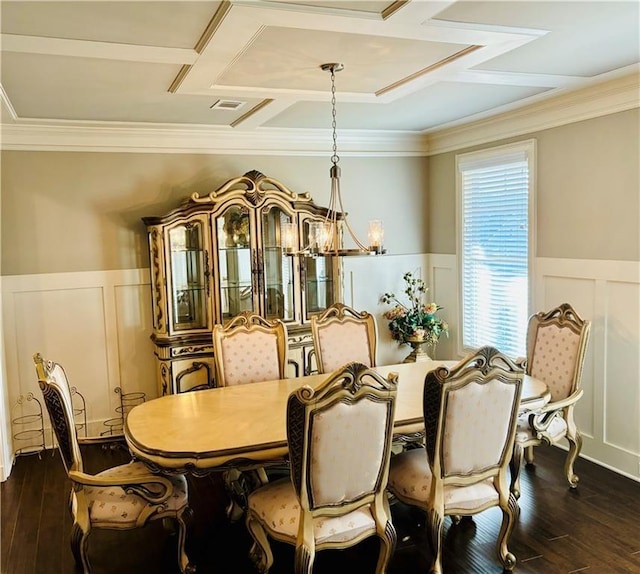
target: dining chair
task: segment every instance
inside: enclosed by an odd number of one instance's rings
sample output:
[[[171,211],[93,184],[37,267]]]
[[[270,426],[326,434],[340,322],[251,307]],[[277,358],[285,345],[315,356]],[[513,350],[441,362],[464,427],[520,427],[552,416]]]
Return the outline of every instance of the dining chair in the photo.
[[[385,487],[387,482],[397,386],[397,374],[391,372],[386,379],[361,363],[348,363],[315,388],[305,386],[290,394],[286,414],[287,435],[291,464],[291,477],[268,484],[249,494],[246,524],[254,540],[251,556],[260,571],[267,574],[273,563],[273,555],[268,538],[295,545],[295,573],[312,573],[316,552],[324,549],[349,547],[375,534],[380,540],[376,574],[385,572],[396,543],[396,533],[392,521]]]
[[[239,314],[224,325],[216,324],[213,330],[214,359],[216,374],[216,386],[227,386],[265,381],[285,378],[285,371],[287,363],[287,350],[288,346],[286,325],[279,319],[267,320],[255,313],[246,311]]]
[[[186,522],[191,516],[188,500],[187,483],[184,475],[164,476],[152,474],[142,462],[132,462],[107,469],[97,474],[90,474],[85,472],[80,445],[104,443],[104,438],[82,439],[77,436],[70,389],[65,371],[60,364],[45,359],[37,352],[33,357],[39,384],[57,441],[60,454],[72,487],[69,502],[73,521],[71,533],[71,548],[76,562],[86,574],[92,572],[88,554],[88,539],[92,529],[129,530],[144,526],[148,521],[171,519],[177,523],[179,568],[182,573],[195,572],[185,552]]]
[[[552,396],[547,405],[535,411],[521,414],[518,424],[511,468],[511,489],[518,499],[520,495],[519,478],[523,457],[528,465],[534,464],[534,447],[544,444],[556,444],[564,438],[568,441],[569,449],[565,460],[564,471],[571,489],[577,487],[579,478],[574,472],[574,463],[581,450],[582,438],[574,418],[574,408],[583,394],[581,379],[585,355],[590,333],[590,321],[582,319],[569,303],[564,303],[546,312],[540,312],[530,317],[527,330],[527,357],[519,362],[529,376],[545,381]]]
[[[236,385],[257,383],[285,378],[285,371],[287,364],[288,342],[286,325],[279,319],[268,320],[250,311],[244,311],[234,317],[224,325],[216,324],[213,329],[214,360],[216,375],[216,386],[220,387]],[[234,522],[240,519],[246,510],[248,492],[256,487],[268,483],[271,477],[289,474],[289,465],[287,460],[268,465],[268,472],[264,465],[249,464],[224,471],[223,479],[229,499],[229,504],[226,510],[228,517]]]
[[[334,303],[321,314],[311,316],[311,326],[318,373],[331,373],[349,362],[359,362],[370,367],[376,367],[377,328],[374,316],[366,311],[359,312],[341,303]]]
[[[492,347],[483,347],[469,355],[452,368],[440,367],[427,373],[424,385],[423,408],[426,431],[426,448],[407,450],[392,457],[389,470],[388,489],[399,501],[426,511],[427,533],[432,552],[431,573],[442,574],[443,528],[445,516],[471,516],[493,507],[499,507],[502,512],[502,522],[498,537],[498,554],[503,567],[507,571],[513,570],[517,558],[508,550],[508,542],[518,514],[518,503],[509,488],[507,470],[513,449],[519,404],[522,390],[523,371],[510,359]]]
[[[357,311],[341,303],[335,303],[320,315],[311,316],[311,326],[318,373],[331,373],[351,361],[356,361],[371,367],[376,367],[377,335],[377,325],[373,315],[365,311]],[[398,434],[394,435],[394,450],[401,450],[422,446],[424,438],[424,432]]]

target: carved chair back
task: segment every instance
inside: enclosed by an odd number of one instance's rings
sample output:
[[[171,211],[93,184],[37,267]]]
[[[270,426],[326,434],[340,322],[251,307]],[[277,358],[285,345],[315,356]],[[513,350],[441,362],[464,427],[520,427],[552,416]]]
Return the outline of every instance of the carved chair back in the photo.
[[[216,371],[216,386],[227,386],[285,378],[285,370],[287,363],[287,326],[279,319],[268,321],[256,314],[249,312],[243,312],[224,325],[215,325],[213,332],[214,356]]]
[[[319,373],[330,373],[350,362],[358,362],[370,367],[376,366],[377,334],[377,328],[374,316],[365,311],[359,312],[341,303],[335,303],[320,315],[312,316],[311,323],[317,365]]]

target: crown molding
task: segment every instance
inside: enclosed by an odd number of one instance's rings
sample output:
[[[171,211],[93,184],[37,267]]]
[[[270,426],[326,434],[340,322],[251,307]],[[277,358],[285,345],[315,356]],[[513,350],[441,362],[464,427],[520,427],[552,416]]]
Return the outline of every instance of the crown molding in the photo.
[[[326,156],[330,150],[331,130],[264,128],[243,130],[226,127],[208,127],[189,125],[100,122],[42,121],[17,119],[1,125],[0,146],[2,150],[155,153],[178,153],[313,156]],[[427,156],[466,148],[640,107],[640,73],[635,66],[634,73],[539,101],[528,106],[446,129],[428,132],[369,130],[340,130],[340,156]]]
[[[259,155],[325,156],[331,151],[331,130],[312,130],[265,128],[250,130],[235,130],[231,128],[173,125],[121,124],[111,122],[84,124],[80,122],[40,122],[19,120],[13,124],[2,124],[1,129],[1,150],[43,151],[166,153],[236,154]],[[347,156],[369,155],[382,156],[424,156],[427,152],[427,141],[425,135],[417,132],[401,131],[340,130],[340,155]]]
[[[423,133],[427,136],[429,150],[427,155],[433,155],[470,147],[560,126],[640,107],[640,73],[637,66],[633,66],[636,72],[584,88],[551,97],[525,107],[446,129]]]

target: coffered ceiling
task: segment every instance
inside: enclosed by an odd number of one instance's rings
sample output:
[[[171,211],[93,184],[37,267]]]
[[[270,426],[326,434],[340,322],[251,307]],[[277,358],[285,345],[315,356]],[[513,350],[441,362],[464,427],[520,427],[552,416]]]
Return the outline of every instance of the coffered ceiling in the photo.
[[[340,129],[426,133],[507,111],[585,86],[636,72],[640,61],[640,4],[637,0],[620,2],[540,1],[395,1],[360,0],[150,1],[2,1],[0,5],[2,124],[133,126],[216,128],[238,131],[329,128],[331,122],[330,75],[320,69],[321,63],[342,62],[345,69],[336,75],[338,124]]]

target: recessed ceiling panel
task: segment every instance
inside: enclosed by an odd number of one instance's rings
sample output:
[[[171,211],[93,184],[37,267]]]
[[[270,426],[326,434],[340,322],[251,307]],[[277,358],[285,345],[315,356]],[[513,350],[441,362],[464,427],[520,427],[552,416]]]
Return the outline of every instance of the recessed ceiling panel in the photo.
[[[50,2],[10,1],[2,0],[0,7],[2,33],[142,45],[193,49],[220,4],[220,1],[194,2],[124,2],[120,1],[90,2]]]
[[[214,96],[189,96],[171,94],[165,89],[177,72],[179,66],[164,64],[147,64],[131,62],[70,58],[11,53],[3,54],[2,83],[18,115],[23,118],[41,118],[110,121],[130,121],[168,123],[199,123],[209,125],[228,125],[260,101],[249,102],[239,111],[213,110],[209,107],[221,98]]]
[[[550,30],[548,34],[533,42],[480,64],[474,69],[498,71],[581,76],[592,76],[635,63],[640,59],[640,5],[637,1],[625,2],[458,2],[437,15],[438,19],[461,22],[518,26]]]
[[[346,70],[337,74],[336,85],[340,91],[367,93],[373,93],[456,53],[466,46],[460,44],[411,40],[407,39],[278,27],[267,27],[236,60],[233,64],[215,83],[219,85],[251,87],[283,88],[295,90],[317,90],[326,91],[330,85],[329,74],[320,69],[321,64],[331,62],[344,63]]]
[[[443,82],[387,104],[369,104],[337,103],[338,139],[340,129],[423,130],[487,111],[546,91],[549,88],[496,85],[474,85],[451,82]],[[330,103],[302,102],[293,106],[268,122],[269,127],[330,128],[332,119]]]

